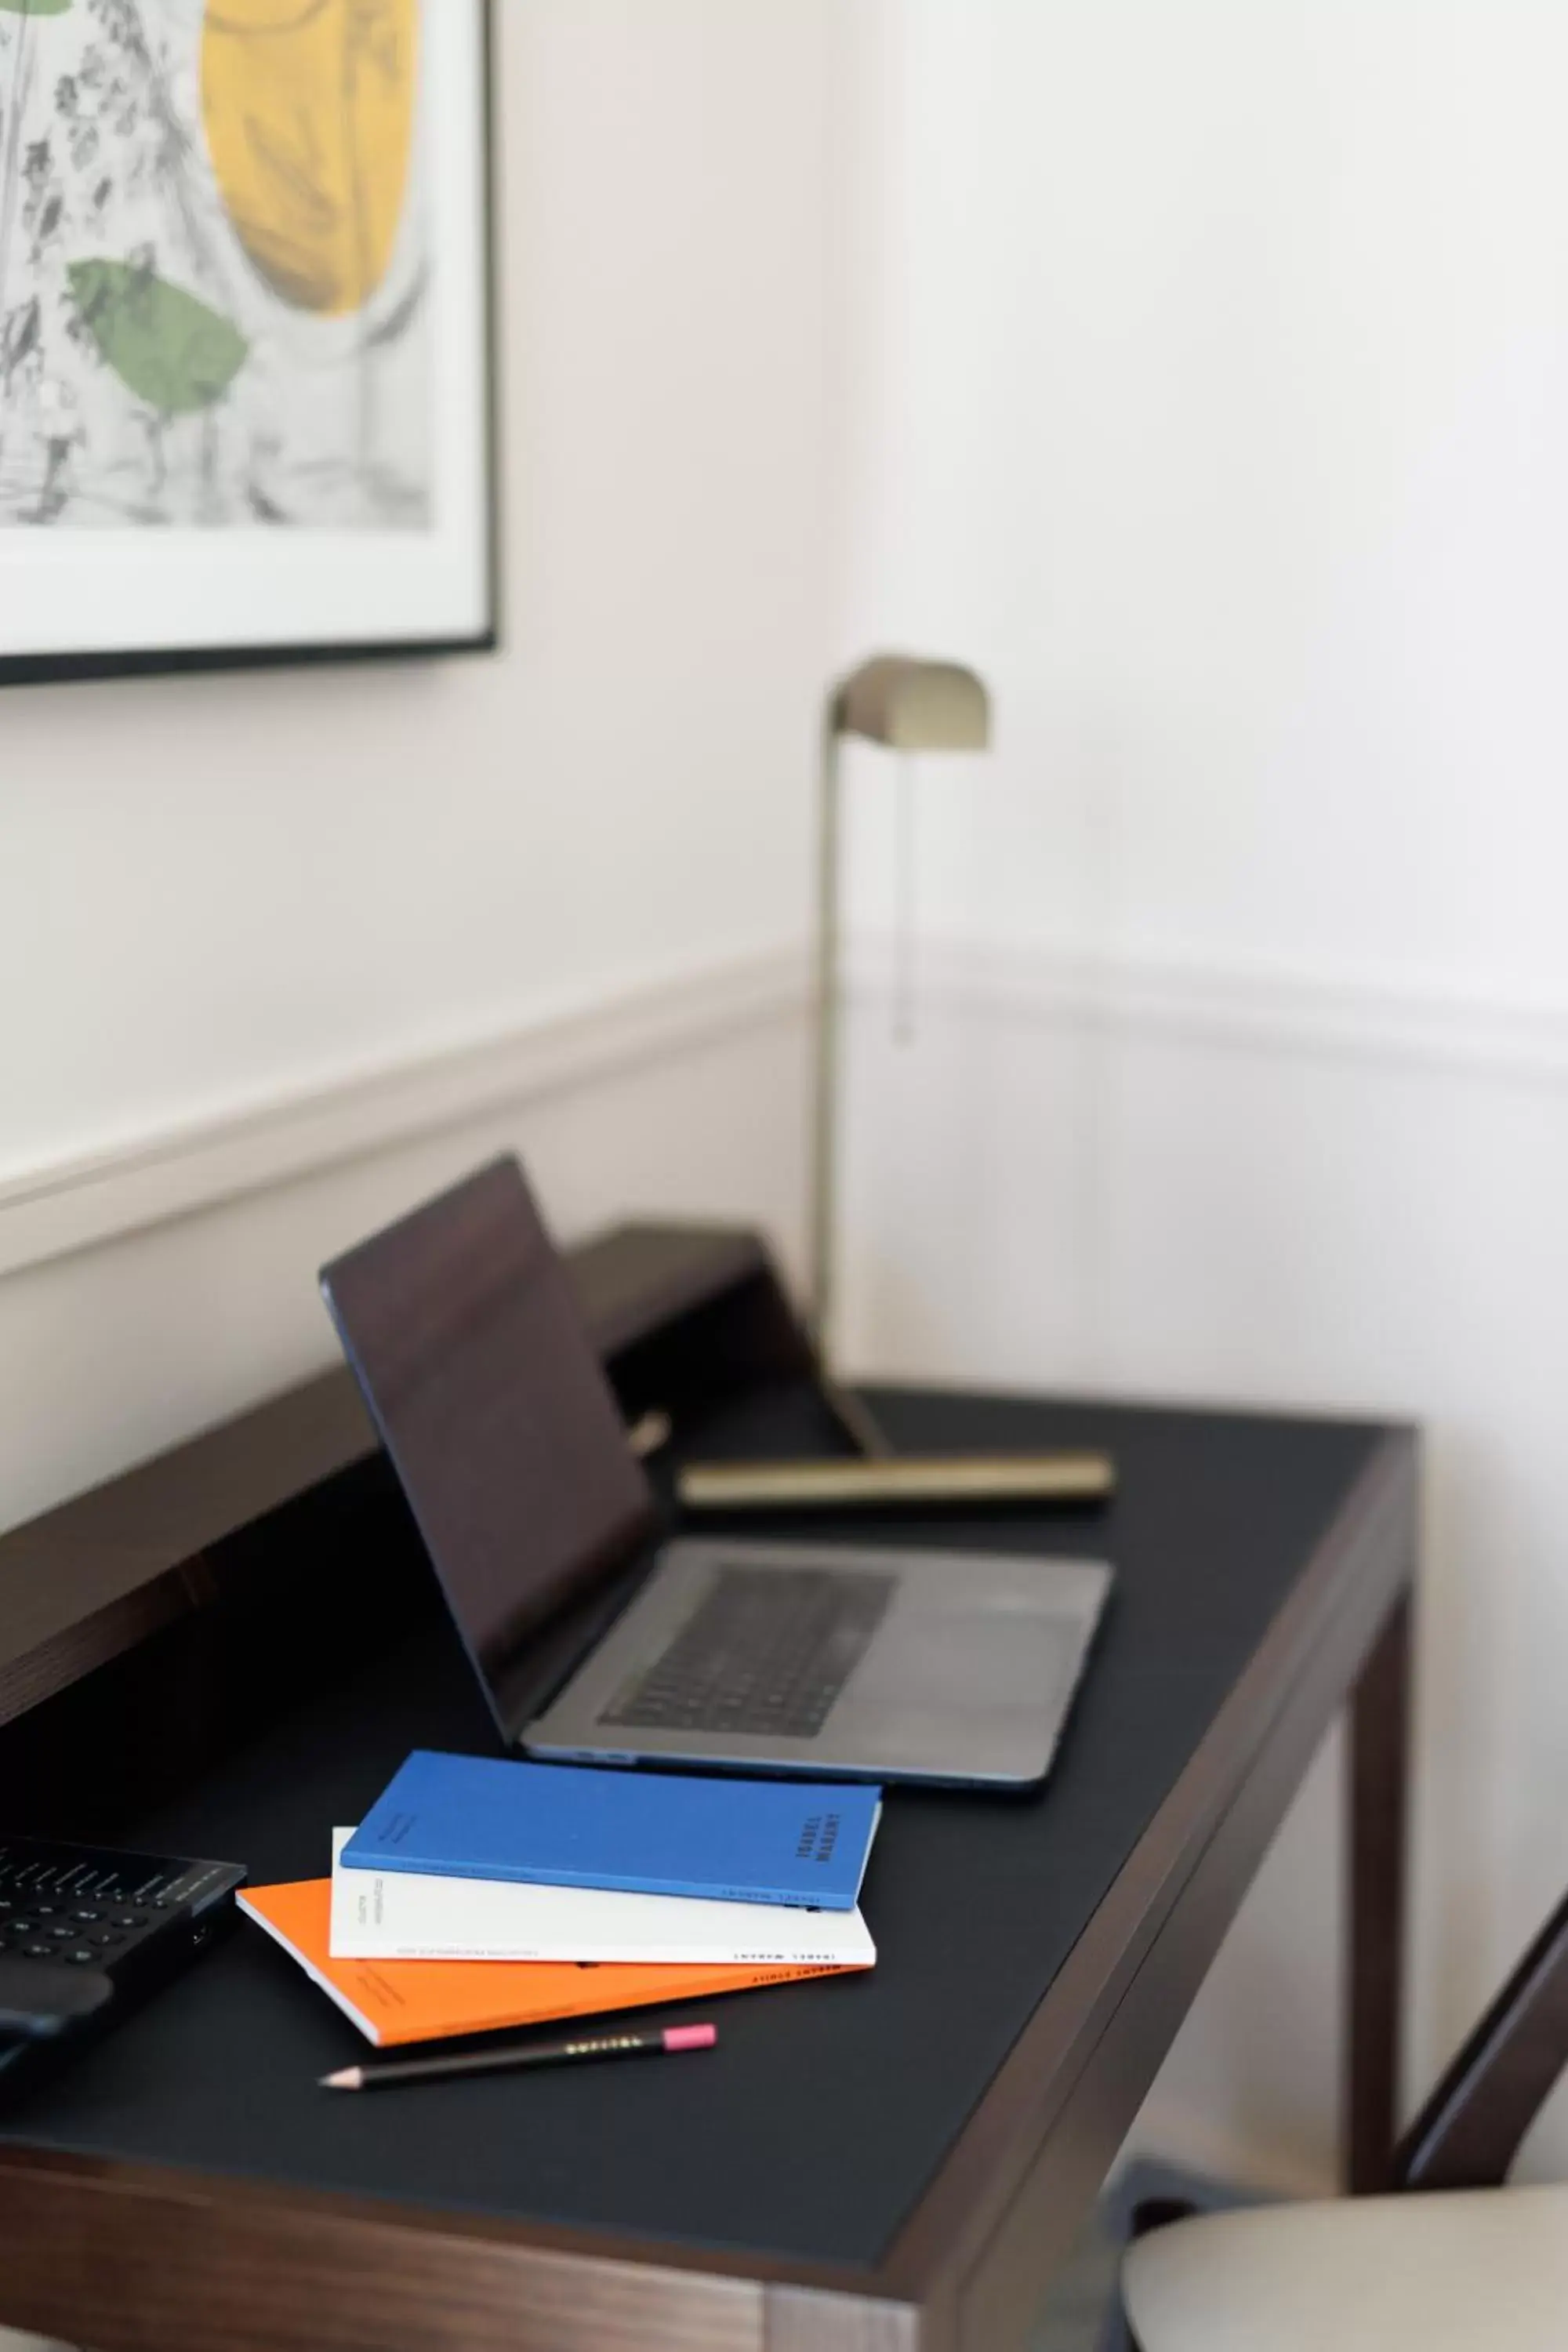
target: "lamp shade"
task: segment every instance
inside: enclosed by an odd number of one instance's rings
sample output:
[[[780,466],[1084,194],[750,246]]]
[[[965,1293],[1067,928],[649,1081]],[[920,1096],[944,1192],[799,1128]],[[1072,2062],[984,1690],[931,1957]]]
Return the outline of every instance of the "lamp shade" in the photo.
[[[988,749],[991,734],[990,703],[985,686],[974,672],[959,665],[883,654],[868,660],[839,685],[831,706],[831,729],[839,735],[855,736],[902,751],[970,751]]]

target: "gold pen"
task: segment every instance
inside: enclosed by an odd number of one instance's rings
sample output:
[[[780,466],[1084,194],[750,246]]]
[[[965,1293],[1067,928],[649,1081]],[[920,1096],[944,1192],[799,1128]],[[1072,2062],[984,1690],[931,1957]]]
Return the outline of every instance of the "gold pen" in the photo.
[[[834,1509],[918,1505],[1100,1501],[1114,1493],[1116,1470],[1110,1456],[1100,1451],[1047,1453],[701,1463],[688,1465],[678,1476],[680,1503],[692,1512],[755,1509]]]

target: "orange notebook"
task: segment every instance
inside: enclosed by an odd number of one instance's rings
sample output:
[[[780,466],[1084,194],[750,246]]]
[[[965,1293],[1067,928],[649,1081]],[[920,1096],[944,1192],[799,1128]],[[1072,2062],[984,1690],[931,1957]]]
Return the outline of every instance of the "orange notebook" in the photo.
[[[330,1954],[330,1879],[240,1890],[236,1898],[240,1907],[281,1946],[374,2045],[384,2046],[463,2035],[744,1990],[816,1976],[859,1973],[855,1968],[561,1964],[529,1962],[334,1959]]]

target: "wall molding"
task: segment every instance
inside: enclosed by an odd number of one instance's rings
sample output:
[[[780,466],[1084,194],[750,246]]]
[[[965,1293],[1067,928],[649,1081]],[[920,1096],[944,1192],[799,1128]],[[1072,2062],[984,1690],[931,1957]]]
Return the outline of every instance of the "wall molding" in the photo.
[[[810,970],[805,948],[778,948],[533,1014],[501,1033],[250,1102],[216,1117],[146,1133],[0,1181],[0,1277],[521,1105],[585,1087],[802,1016],[809,1004]],[[1451,1074],[1554,1090],[1568,1085],[1568,1005],[1508,1000],[1430,987],[1394,989],[1341,977],[926,940],[915,951],[914,1002],[935,1015],[1087,1027],[1129,1036],[1163,1036],[1208,1046]],[[850,987],[858,1003],[884,1005],[895,987],[891,943],[869,939],[850,958]]]
[[[1266,1054],[1374,1063],[1408,1071],[1432,1071],[1553,1090],[1568,1084],[1568,1003],[1506,998],[1432,984],[1399,987],[1342,976],[1157,961],[1121,954],[1089,956],[1046,948],[994,949],[954,941],[928,941],[915,948],[912,992],[916,1011],[1059,1026],[1066,1024]],[[896,989],[891,943],[871,940],[855,951],[851,983],[863,1002],[886,1004]]]
[[[253,1100],[222,1115],[144,1134],[0,1181],[0,1277],[510,1108],[584,1088],[801,1017],[807,1002],[808,974],[804,950],[777,949],[536,1013],[506,1030],[451,1047]]]

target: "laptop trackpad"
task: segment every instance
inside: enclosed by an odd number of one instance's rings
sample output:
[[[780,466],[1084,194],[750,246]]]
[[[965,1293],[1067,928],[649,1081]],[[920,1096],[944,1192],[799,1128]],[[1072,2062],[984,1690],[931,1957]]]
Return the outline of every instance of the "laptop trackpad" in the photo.
[[[878,1776],[1027,1784],[1045,1772],[1111,1577],[1103,1563],[885,1549],[768,1546],[706,1540],[677,1541],[605,1645],[528,1737],[533,1753],[657,1758]]]

